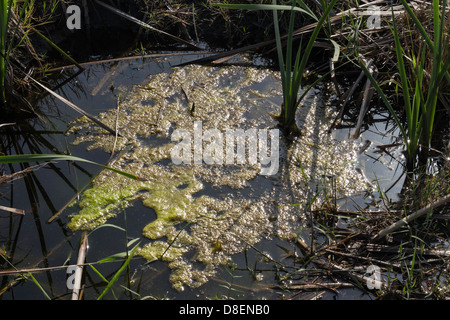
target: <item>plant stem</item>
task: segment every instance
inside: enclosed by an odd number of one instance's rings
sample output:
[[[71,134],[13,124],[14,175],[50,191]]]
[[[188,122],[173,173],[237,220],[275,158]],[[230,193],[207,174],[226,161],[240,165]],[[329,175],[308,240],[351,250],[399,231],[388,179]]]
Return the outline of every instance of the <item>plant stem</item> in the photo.
[[[6,95],[5,85],[6,79],[6,62],[7,64],[6,57],[6,43],[8,24],[8,0],[0,0],[0,106],[5,103]]]

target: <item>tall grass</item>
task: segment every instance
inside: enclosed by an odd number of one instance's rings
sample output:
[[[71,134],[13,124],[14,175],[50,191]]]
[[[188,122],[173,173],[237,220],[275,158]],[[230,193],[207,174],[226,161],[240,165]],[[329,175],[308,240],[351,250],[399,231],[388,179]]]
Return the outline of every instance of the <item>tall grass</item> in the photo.
[[[301,0],[292,1],[292,5],[278,5],[276,0],[273,0],[272,5],[256,4],[239,4],[235,5],[229,4],[213,4],[222,7],[234,9],[257,10],[269,10],[273,11],[276,41],[279,66],[282,80],[283,100],[280,113],[277,117],[280,122],[286,134],[295,133],[299,133],[300,131],[296,124],[295,117],[297,109],[303,99],[311,87],[303,91],[301,97],[299,94],[303,79],[313,46],[323,26],[329,19],[329,15],[337,0],[331,1],[326,7],[319,20],[308,6]],[[315,28],[310,36],[306,47],[303,47],[301,42],[297,50],[294,49],[294,30],[296,13],[306,14],[317,21]],[[290,11],[289,24],[286,44],[286,48],[284,51],[283,38],[280,32],[278,11]]]
[[[19,9],[17,0],[0,0],[0,13],[1,17],[0,26],[0,107],[6,103],[6,88],[7,84],[6,82],[8,63],[12,52],[15,48],[20,46],[27,36],[27,31],[20,37],[20,41],[15,42],[15,38],[22,26],[26,24],[28,25],[31,18],[29,12],[32,10],[28,10],[30,0],[26,0],[22,3],[22,7],[18,15],[18,20],[14,29],[12,37],[8,38],[8,33],[10,26],[10,19],[12,11]],[[35,4],[32,0],[31,7]],[[22,33],[25,30],[21,30]]]
[[[6,83],[7,51],[7,44],[8,22],[8,0],[0,0],[0,106],[5,103],[6,95],[6,89],[5,87]]]
[[[409,57],[410,64],[409,69],[405,61],[406,54],[403,48],[400,39],[399,31],[394,14],[392,14],[393,22],[392,31],[394,35],[395,47],[400,81],[399,85],[403,94],[404,110],[406,118],[406,126],[404,126],[397,116],[393,106],[366,67],[362,65],[363,69],[368,76],[398,125],[406,145],[407,169],[412,170],[418,165],[417,156],[422,163],[427,159],[431,145],[440,86],[445,79],[449,80],[448,71],[450,66],[449,41],[450,29],[445,30],[446,1],[443,1],[442,9],[440,13],[438,0],[433,0],[432,11],[434,42],[432,42],[426,31],[405,0],[401,0],[408,14],[421,34],[426,45],[422,49],[422,51]],[[432,68],[427,89],[423,90],[426,60],[431,58]]]
[[[303,52],[302,43],[298,48],[294,59],[293,38],[295,17],[294,4],[292,6],[290,13],[290,18],[285,60],[283,56],[283,47],[278,22],[278,17],[277,10],[273,10],[275,25],[275,32],[277,44],[277,50],[282,80],[283,96],[283,101],[279,117],[285,129],[289,133],[293,133],[299,131],[295,121],[295,115],[298,107],[302,100],[309,90],[305,90],[299,98],[299,92],[313,46],[324,23],[329,19],[329,15],[337,0],[333,0],[325,9],[321,17],[318,21]],[[302,1],[296,1],[305,7]],[[275,5],[276,0],[273,0]]]
[[[23,98],[18,90],[7,90],[7,88],[12,88],[18,85],[22,81],[17,81],[20,71],[24,72],[24,70],[20,70],[19,63],[11,64],[11,56],[18,59],[25,56],[42,66],[43,59],[41,54],[37,53],[30,38],[30,34],[34,33],[49,44],[56,50],[66,59],[83,69],[78,63],[60,48],[44,35],[35,28],[39,25],[42,25],[50,20],[55,12],[59,1],[52,0],[49,5],[44,1],[38,2],[34,0],[0,0],[0,107],[4,106],[9,96],[20,96],[18,101],[23,101]],[[15,91],[18,93],[11,94]]]

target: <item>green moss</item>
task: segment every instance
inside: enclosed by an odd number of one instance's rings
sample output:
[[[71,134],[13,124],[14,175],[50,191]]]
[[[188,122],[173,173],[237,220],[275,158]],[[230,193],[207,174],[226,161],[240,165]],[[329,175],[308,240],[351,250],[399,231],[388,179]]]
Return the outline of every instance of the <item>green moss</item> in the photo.
[[[149,261],[161,260],[166,261],[173,261],[177,259],[182,257],[188,250],[185,246],[181,247],[177,245],[170,245],[166,242],[160,241],[156,241],[149,244],[144,245],[143,247],[138,249],[137,254],[143,257]]]
[[[144,231],[145,235],[155,239],[165,235],[161,233],[161,224],[167,226],[195,218],[196,208],[191,195],[200,190],[202,186],[200,182],[188,174],[182,174],[166,172],[162,175],[153,175],[149,181],[139,182],[120,177],[116,173],[111,174],[105,173],[100,175],[94,182],[94,187],[85,191],[81,200],[78,204],[81,210],[71,220],[68,225],[73,230],[81,229],[86,230],[92,229],[102,224],[108,219],[112,217],[123,208],[129,206],[131,202],[141,199],[145,205],[154,209],[157,215],[157,220],[149,224]],[[153,171],[158,171],[156,166],[149,168],[141,168],[140,174],[150,175]]]

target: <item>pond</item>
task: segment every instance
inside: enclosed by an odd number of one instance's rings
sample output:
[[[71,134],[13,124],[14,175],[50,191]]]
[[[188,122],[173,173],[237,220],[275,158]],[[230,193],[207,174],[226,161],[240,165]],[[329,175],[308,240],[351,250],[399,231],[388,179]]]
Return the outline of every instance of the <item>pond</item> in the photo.
[[[3,147],[17,153],[67,153],[129,172],[140,178],[136,181],[87,163],[57,162],[36,168],[24,178],[2,187],[0,205],[27,210],[25,215],[0,214],[0,230],[2,250],[10,259],[10,269],[49,268],[33,275],[48,295],[56,299],[71,299],[66,266],[76,264],[83,229],[89,232],[86,261],[95,267],[85,267],[83,297],[88,300],[97,298],[106,286],[98,273],[109,279],[118,271],[123,260],[95,263],[100,260],[125,251],[128,243],[139,244],[139,248],[128,269],[105,298],[204,299],[279,299],[292,296],[293,292],[284,288],[282,278],[289,284],[296,281],[288,276],[304,266],[295,258],[303,254],[297,243],[298,236],[306,243],[322,244],[327,242],[326,231],[310,229],[311,209],[331,204],[342,210],[378,209],[382,189],[388,198],[395,200],[403,185],[402,149],[391,148],[388,154],[378,147],[395,144],[399,135],[387,113],[373,111],[372,121],[357,139],[351,139],[353,127],[329,129],[337,114],[333,84],[325,81],[310,91],[297,115],[297,121],[304,133],[293,141],[285,139],[272,115],[278,112],[281,101],[281,82],[278,72],[271,70],[260,58],[242,55],[218,66],[178,65],[199,57],[191,54],[164,54],[153,57],[94,63],[78,74],[70,69],[64,71],[56,92],[112,128],[117,128],[118,136],[111,135],[51,96],[42,99],[38,107],[46,116],[8,128],[8,138],[3,138]],[[9,275],[2,277],[2,299],[45,299],[42,290],[33,282]],[[324,299],[373,299],[371,292],[351,287],[325,291],[320,297]],[[339,224],[345,228],[347,220],[331,215],[321,217],[324,227]],[[309,299],[315,291],[298,294],[294,299]],[[132,285],[129,289],[120,286],[128,276]],[[15,172],[26,168],[15,166]]]

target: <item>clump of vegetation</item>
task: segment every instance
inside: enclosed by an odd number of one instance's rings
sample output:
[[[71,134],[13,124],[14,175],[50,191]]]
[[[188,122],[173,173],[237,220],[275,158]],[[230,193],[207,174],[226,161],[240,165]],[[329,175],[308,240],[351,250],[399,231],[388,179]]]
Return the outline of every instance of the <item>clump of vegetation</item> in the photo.
[[[397,116],[393,106],[370,73],[367,68],[363,67],[394,118],[401,131],[406,146],[407,162],[407,167],[410,171],[417,165],[416,159],[421,146],[421,161],[425,163],[431,147],[432,137],[440,89],[443,85],[444,79],[450,80],[449,74],[450,60],[448,53],[449,45],[450,29],[445,30],[446,3],[444,2],[441,13],[439,9],[439,1],[433,1],[433,7],[432,12],[434,41],[431,40],[428,34],[407,3],[403,0],[404,6],[427,45],[421,47],[419,52],[414,52],[412,48],[408,57],[410,67],[406,65],[404,57],[406,53],[400,41],[399,31],[394,14],[393,17],[393,30],[395,42],[395,48],[400,78],[399,86],[403,96],[404,110],[407,123],[405,127]],[[431,63],[431,73],[427,72],[426,67]],[[424,88],[424,77],[429,85]]]
[[[36,46],[44,47],[46,43],[56,48],[57,46],[41,33],[38,29],[45,25],[57,15],[58,1],[53,0],[36,2],[35,0],[27,0],[23,1],[13,0],[0,0],[0,14],[1,18],[0,25],[0,108],[3,113],[17,113],[21,111],[29,112],[34,110],[31,102],[32,98],[28,82],[29,77],[45,71],[45,52],[36,49]]]

